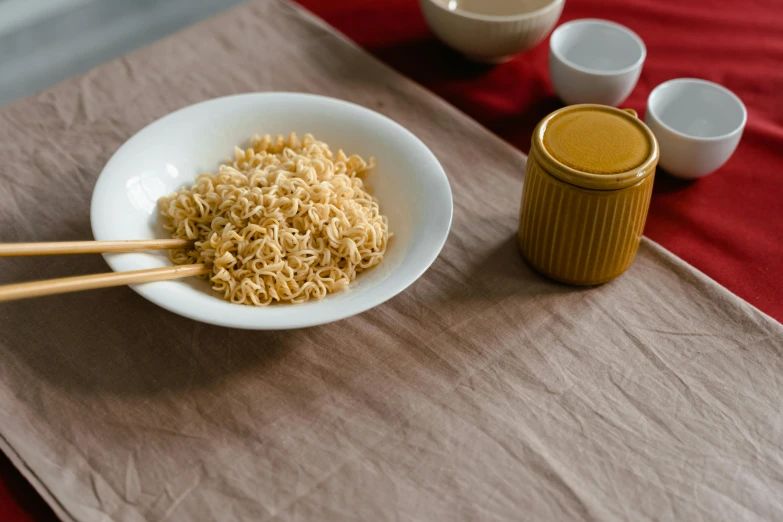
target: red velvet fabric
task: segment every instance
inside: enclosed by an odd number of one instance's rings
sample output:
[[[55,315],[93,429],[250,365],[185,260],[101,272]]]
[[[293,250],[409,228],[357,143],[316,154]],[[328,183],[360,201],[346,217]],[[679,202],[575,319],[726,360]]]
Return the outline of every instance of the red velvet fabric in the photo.
[[[695,182],[682,182],[660,172],[657,178],[645,234],[771,316],[783,321],[783,100],[783,9],[779,0],[602,0],[567,0],[561,22],[577,18],[605,18],[628,26],[638,33],[647,44],[648,54],[640,82],[625,104],[643,115],[649,91],[662,82],[675,77],[698,77],[718,82],[735,92],[746,104],[749,116],[745,134],[736,153],[720,171]],[[432,38],[415,0],[299,0],[300,3],[394,68],[435,92],[526,153],[534,125],[544,116],[561,105],[552,92],[547,69],[548,42],[502,65],[492,67],[469,63]],[[0,522],[54,521],[55,517],[7,459],[0,457]]]

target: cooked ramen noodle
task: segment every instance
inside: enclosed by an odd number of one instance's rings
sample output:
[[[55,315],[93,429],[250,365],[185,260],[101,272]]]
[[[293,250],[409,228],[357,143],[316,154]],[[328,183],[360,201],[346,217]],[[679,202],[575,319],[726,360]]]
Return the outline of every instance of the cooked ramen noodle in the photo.
[[[200,174],[195,184],[158,200],[164,227],[173,237],[195,240],[194,249],[171,250],[170,257],[175,264],[211,263],[213,270],[209,277],[212,288],[234,303],[262,306],[277,302],[303,303],[343,289],[361,272],[381,263],[390,237],[386,217],[381,214],[377,200],[370,195],[363,178],[374,165],[374,158],[367,161],[356,155],[348,156],[340,149],[335,155],[326,144],[307,134],[300,139],[293,133],[288,137],[254,137],[248,150],[235,148],[235,158],[220,166],[217,174]]]

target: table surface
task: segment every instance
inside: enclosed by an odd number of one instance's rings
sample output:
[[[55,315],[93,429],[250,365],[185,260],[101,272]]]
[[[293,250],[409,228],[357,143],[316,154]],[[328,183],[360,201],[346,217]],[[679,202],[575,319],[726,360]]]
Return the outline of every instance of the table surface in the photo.
[[[582,0],[568,0],[561,21],[587,17],[607,18],[630,26],[647,42],[648,58],[638,86],[624,105],[642,113],[649,93],[657,84],[675,77],[702,77],[725,85],[741,96],[749,111],[748,127],[736,154],[719,172],[697,182],[681,182],[663,174],[658,177],[645,233],[744,299],[779,320],[783,317],[783,287],[779,283],[783,253],[783,180],[778,169],[783,163],[783,103],[777,95],[783,80],[783,70],[776,66],[783,58],[783,23],[776,0],[745,2],[699,0],[683,5],[673,0],[611,0],[598,4]],[[547,44],[496,68],[470,63],[437,42],[430,34],[414,0],[379,0],[370,4],[356,0],[301,0],[301,3],[381,59],[443,97],[522,150],[528,152],[531,131],[539,119],[560,106],[547,79]],[[55,520],[54,516],[4,457],[0,462],[0,521]]]

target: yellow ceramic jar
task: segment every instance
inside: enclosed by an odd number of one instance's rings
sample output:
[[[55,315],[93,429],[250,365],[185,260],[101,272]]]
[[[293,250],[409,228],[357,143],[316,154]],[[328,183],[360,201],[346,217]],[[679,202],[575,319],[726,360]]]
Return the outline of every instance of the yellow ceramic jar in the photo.
[[[520,248],[527,262],[540,273],[566,283],[581,285],[599,284],[620,276],[631,264],[639,246],[647,216],[659,151],[654,135],[632,110],[621,110],[607,106],[586,104],[569,106],[552,113],[541,121],[534,132],[523,191],[519,235]]]

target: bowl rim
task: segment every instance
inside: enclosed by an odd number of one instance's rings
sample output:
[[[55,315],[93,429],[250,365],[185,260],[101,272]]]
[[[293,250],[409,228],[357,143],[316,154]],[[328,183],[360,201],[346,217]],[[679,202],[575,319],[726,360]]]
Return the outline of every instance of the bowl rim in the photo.
[[[433,5],[447,13],[470,19],[491,22],[512,22],[529,19],[540,16],[564,4],[566,0],[551,0],[544,6],[535,10],[513,15],[489,15],[471,12],[458,7],[452,10],[438,0],[420,0],[421,3],[428,3]]]
[[[566,22],[557,27],[551,34],[549,43],[550,51],[559,61],[572,68],[586,74],[597,76],[617,76],[629,73],[641,67],[646,59],[647,50],[643,40],[638,34],[626,26],[609,20],[596,18],[582,18]],[[617,29],[631,37],[633,41],[637,44],[641,52],[640,57],[632,64],[623,68],[606,71],[589,68],[575,63],[567,58],[555,48],[554,42],[559,34],[562,34],[569,29],[581,25],[597,25]]]
[[[651,92],[647,99],[647,113],[651,115],[655,122],[668,131],[680,137],[691,141],[700,142],[708,142],[719,141],[731,138],[742,132],[746,126],[748,115],[746,107],[740,98],[733,92],[729,89],[717,83],[707,80],[696,78],[683,77],[668,80],[656,86]],[[675,129],[668,124],[660,117],[654,104],[654,96],[663,88],[677,83],[688,84],[693,84],[710,87],[716,89],[729,96],[739,107],[742,112],[742,116],[740,124],[735,128],[727,133],[716,136],[695,136]]]
[[[166,124],[180,114],[195,107],[217,102],[226,103],[232,99],[289,96],[316,99],[337,105],[346,105],[378,119],[400,131],[421,146],[421,150],[432,162],[431,175],[441,184],[446,210],[441,223],[442,232],[438,238],[428,243],[430,247],[417,265],[407,271],[402,279],[375,298],[362,300],[353,306],[343,303],[339,306],[333,306],[328,313],[313,313],[299,314],[299,319],[274,324],[270,321],[257,323],[246,320],[241,314],[211,314],[200,309],[178,306],[176,299],[167,299],[168,292],[161,291],[161,285],[172,282],[166,281],[129,286],[138,294],[160,307],[183,317],[213,325],[250,330],[278,330],[310,327],[337,321],[362,313],[382,304],[407,289],[427,271],[440,254],[449,236],[453,219],[453,194],[446,172],[435,155],[418,136],[389,117],[361,105],[333,97],[307,93],[286,91],[243,93],[209,99],[182,107],[155,120],[138,130],[117,149],[106,163],[97,179],[91,198],[90,220],[93,236],[97,239],[110,239],[102,232],[106,232],[96,203],[103,192],[102,185],[109,183],[108,176],[103,176],[118,161],[118,157],[124,149],[132,147],[134,142],[143,139],[142,134],[152,127]],[[122,258],[125,254],[104,254],[104,259],[113,271],[123,270],[125,263]],[[213,298],[222,304],[256,310],[264,310],[265,308],[237,305],[225,301],[216,293]]]

